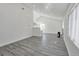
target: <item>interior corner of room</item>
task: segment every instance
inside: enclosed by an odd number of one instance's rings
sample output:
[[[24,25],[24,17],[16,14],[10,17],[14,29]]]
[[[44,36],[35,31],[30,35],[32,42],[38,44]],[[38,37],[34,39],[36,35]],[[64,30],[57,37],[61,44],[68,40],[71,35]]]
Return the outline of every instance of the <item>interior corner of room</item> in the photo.
[[[78,32],[79,28],[79,4],[77,3],[0,3],[0,55],[17,55],[21,56],[23,55],[27,56],[28,55],[32,56],[37,55],[48,56],[46,55],[51,56],[79,56],[79,30]],[[60,35],[60,38],[57,37],[57,35]],[[11,53],[8,53],[9,52]]]

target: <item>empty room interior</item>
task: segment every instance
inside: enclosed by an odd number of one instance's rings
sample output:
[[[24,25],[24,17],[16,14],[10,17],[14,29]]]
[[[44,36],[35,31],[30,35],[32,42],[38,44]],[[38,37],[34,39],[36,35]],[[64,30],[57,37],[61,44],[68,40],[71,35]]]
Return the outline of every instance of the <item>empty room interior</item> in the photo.
[[[77,3],[0,3],[0,56],[79,56],[79,4]]]

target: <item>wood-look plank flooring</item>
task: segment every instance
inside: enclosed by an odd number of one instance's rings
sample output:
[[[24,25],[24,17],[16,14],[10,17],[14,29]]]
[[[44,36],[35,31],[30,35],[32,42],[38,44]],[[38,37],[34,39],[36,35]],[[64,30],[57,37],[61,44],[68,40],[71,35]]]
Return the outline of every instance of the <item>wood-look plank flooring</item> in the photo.
[[[41,37],[31,37],[27,39],[24,39],[20,41],[14,43],[1,47],[0,48],[0,55],[3,56],[68,56],[68,53],[63,39],[61,38],[57,38],[57,35],[55,34],[43,34],[43,36]]]

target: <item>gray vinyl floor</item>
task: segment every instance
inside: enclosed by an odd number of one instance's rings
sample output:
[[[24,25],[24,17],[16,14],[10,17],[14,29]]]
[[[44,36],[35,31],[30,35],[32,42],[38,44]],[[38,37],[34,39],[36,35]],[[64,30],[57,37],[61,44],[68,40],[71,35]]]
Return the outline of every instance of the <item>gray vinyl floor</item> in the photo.
[[[63,39],[61,38],[57,38],[57,35],[53,34],[43,34],[43,36],[41,37],[33,37],[19,41],[5,46],[1,47],[0,48],[0,55],[3,56],[68,56],[68,53]]]

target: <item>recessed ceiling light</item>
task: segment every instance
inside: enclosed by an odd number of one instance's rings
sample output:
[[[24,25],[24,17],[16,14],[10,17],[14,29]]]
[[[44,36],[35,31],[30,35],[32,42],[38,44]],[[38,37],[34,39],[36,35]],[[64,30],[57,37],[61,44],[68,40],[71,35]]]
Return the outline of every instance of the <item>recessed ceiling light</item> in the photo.
[[[45,7],[47,10],[50,4],[49,3],[45,5],[47,6]]]
[[[51,6],[51,3],[47,3],[45,7],[46,10],[49,10]]]

